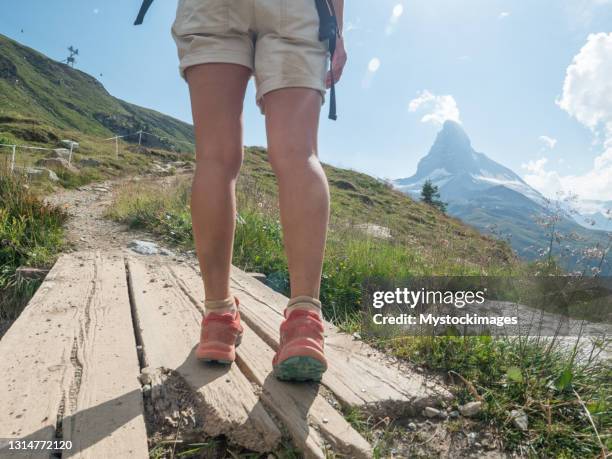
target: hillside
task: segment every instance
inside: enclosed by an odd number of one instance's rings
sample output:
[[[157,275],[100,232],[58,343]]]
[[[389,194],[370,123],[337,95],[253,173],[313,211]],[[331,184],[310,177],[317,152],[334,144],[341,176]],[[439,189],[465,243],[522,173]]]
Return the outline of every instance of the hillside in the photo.
[[[85,73],[53,60],[0,34],[0,136],[10,137],[24,141],[45,143],[54,142],[68,133],[75,132],[81,135],[104,138],[132,133],[141,129],[160,137],[145,136],[142,141],[146,146],[186,151],[193,150],[193,129],[191,125],[160,113],[125,102],[110,95],[99,81]]]

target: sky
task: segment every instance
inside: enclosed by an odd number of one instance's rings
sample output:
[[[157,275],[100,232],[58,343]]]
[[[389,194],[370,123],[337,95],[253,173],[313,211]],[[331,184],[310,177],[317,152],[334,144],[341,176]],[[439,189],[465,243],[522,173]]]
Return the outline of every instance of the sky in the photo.
[[[445,118],[461,122],[476,150],[513,169],[530,184],[552,198],[557,192],[574,193],[585,199],[612,200],[612,0],[346,0],[345,37],[349,60],[338,90],[339,121],[327,120],[327,106],[321,112],[320,154],[323,161],[383,178],[410,177],[415,171],[418,160],[427,153]],[[143,26],[132,26],[141,0],[0,0],[0,32],[56,59],[65,59],[69,44],[80,49],[76,67],[97,77],[114,96],[192,122],[187,87],[177,72],[178,61],[170,30],[176,11],[176,0],[155,0]],[[254,89],[251,81],[245,106],[245,145],[265,145],[264,120],[255,105]]]

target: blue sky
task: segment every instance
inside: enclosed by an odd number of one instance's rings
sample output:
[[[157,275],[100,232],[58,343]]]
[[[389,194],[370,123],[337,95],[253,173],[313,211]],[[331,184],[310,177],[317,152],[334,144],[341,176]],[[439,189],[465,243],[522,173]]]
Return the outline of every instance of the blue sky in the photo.
[[[345,22],[349,62],[338,90],[340,120],[329,122],[323,109],[320,148],[323,161],[388,178],[411,176],[420,157],[427,153],[443,118],[460,119],[477,150],[513,169],[549,196],[558,188],[595,199],[612,199],[612,89],[612,19],[612,0],[392,0],[347,0]],[[67,46],[74,45],[82,51],[76,66],[100,79],[112,95],[151,108],[191,122],[186,84],[178,76],[176,51],[169,32],[176,8],[176,1],[156,0],[143,27],[131,26],[141,0],[25,0],[0,2],[0,32],[57,59],[65,58]],[[245,144],[265,145],[263,118],[256,109],[252,84],[245,105]]]

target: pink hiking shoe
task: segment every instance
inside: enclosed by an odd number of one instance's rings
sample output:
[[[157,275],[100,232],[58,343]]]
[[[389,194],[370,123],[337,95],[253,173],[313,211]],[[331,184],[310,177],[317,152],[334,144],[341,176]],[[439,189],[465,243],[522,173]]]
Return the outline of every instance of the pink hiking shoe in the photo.
[[[327,362],[324,355],[324,328],[320,316],[315,312],[297,309],[290,313],[282,323],[280,329],[280,346],[273,360],[273,368],[275,376],[280,380],[287,381],[320,381],[327,368]]]
[[[220,314],[212,312],[203,317],[200,342],[196,350],[196,359],[206,362],[215,362],[223,364],[231,364],[235,359],[235,347],[239,345],[242,337],[243,329],[240,323],[240,315],[237,309],[235,312],[229,312]],[[238,301],[236,298],[236,305],[238,308]]]

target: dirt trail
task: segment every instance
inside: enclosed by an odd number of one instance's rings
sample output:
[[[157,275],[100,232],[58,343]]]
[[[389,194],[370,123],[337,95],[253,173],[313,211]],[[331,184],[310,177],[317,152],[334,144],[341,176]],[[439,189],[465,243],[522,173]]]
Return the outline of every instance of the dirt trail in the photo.
[[[66,225],[66,237],[69,247],[69,251],[74,251],[98,249],[104,250],[121,249],[126,248],[128,243],[135,239],[153,240],[151,235],[129,228],[125,225],[106,219],[105,214],[113,200],[113,190],[125,183],[139,178],[125,178],[120,179],[93,184],[70,190],[62,190],[46,198],[46,201],[52,204],[64,207],[69,215]]]

